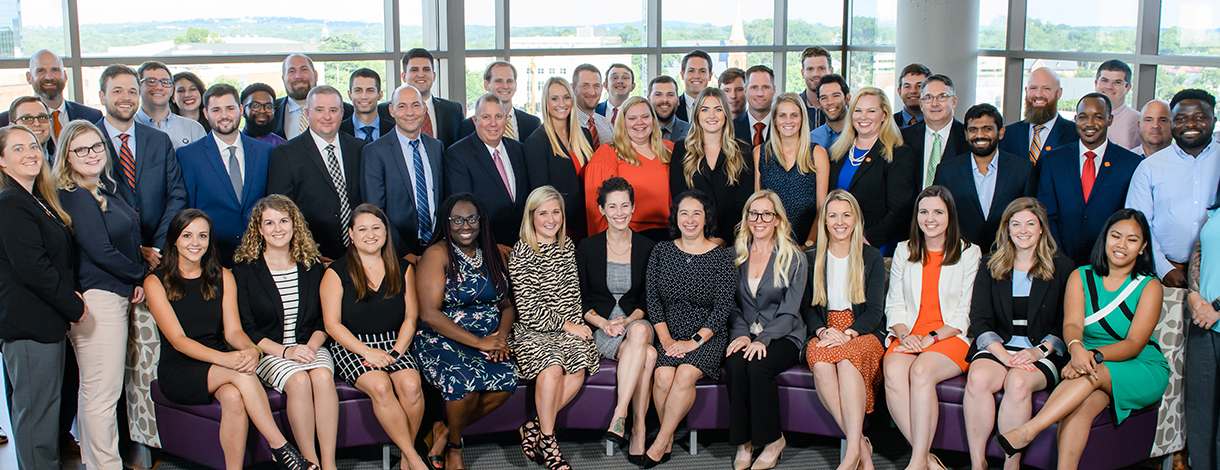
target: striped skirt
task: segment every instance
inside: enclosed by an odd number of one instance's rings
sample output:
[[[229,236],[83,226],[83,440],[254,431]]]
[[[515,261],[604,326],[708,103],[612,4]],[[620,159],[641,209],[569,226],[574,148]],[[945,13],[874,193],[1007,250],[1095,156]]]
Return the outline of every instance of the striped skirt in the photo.
[[[295,373],[324,367],[334,373],[334,362],[329,350],[324,346],[318,349],[315,360],[309,363],[300,363],[294,360],[265,354],[257,365],[256,373],[263,383],[281,393],[289,377]]]

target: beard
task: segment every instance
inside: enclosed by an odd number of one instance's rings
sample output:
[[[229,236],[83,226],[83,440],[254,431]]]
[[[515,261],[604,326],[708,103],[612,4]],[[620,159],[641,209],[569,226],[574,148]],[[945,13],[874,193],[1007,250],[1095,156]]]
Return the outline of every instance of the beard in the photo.
[[[975,141],[970,141],[969,144],[971,152],[974,156],[983,157],[992,155],[998,147],[999,141],[998,139],[990,139],[990,137],[984,147],[980,147]]]
[[[37,83],[34,91],[37,96],[43,100],[48,101],[55,100],[62,96],[62,93],[65,87],[65,83],[55,80],[42,80]],[[51,85],[51,90],[47,89],[47,85]]]
[[[265,124],[257,124],[254,119],[247,116],[245,120],[246,124],[245,131],[247,135],[256,138],[260,138],[273,132],[275,120],[274,118],[270,120]]]
[[[1026,97],[1024,116],[1025,120],[1030,123],[1040,124],[1048,122],[1055,118],[1058,113],[1057,107],[1058,99],[1049,100],[1045,106],[1035,106],[1031,100]]]

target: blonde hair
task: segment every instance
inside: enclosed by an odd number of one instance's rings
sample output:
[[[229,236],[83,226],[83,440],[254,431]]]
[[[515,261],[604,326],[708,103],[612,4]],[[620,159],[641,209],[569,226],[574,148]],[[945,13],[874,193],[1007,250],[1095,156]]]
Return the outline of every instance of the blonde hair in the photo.
[[[800,130],[797,135],[798,145],[795,166],[800,174],[808,174],[816,172],[813,156],[813,144],[807,137],[810,133],[806,109],[800,97],[795,93],[783,93],[776,98],[773,110],[772,125],[770,131],[769,141],[766,145],[767,152],[759,158],[767,158],[765,154],[767,153],[783,167],[787,165],[780,141],[781,137],[779,133],[778,126],[774,125],[775,116],[781,103],[789,103],[793,105],[799,110],[801,118]]]
[[[693,176],[699,172],[700,164],[704,162],[707,157],[704,152],[704,131],[701,124],[701,108],[707,98],[715,98],[720,102],[724,116],[720,137],[720,147],[725,156],[724,164],[730,185],[737,185],[746,166],[745,157],[737,143],[734,128],[727,105],[727,98],[719,88],[711,87],[705,87],[695,99],[690,129],[685,140],[686,155],[682,164],[686,183],[688,187],[694,187]]]
[[[89,192],[97,201],[102,212],[107,211],[108,202],[106,197],[100,193],[98,186],[86,182],[84,176],[75,170],[69,162],[71,151],[69,147],[73,140],[91,131],[104,143],[105,139],[100,131],[95,125],[84,120],[73,120],[62,129],[58,140],[60,144],[56,152],[52,172],[56,186],[61,190],[72,191],[79,187]],[[105,161],[103,171],[100,176],[103,180],[115,184],[110,175],[112,164],[108,150],[104,150],[101,154]]]
[[[537,237],[537,229],[534,223],[534,212],[543,204],[552,200],[558,200],[560,210],[563,215],[557,236],[558,245],[562,250],[565,246],[566,234],[566,210],[562,194],[550,185],[545,185],[532,190],[526,201],[524,214],[519,233],[519,237],[536,253],[540,253],[541,249]]]
[[[1022,197],[1011,202],[1004,211],[999,228],[996,235],[996,249],[989,261],[987,266],[993,279],[1007,279],[1011,276],[1016,256],[1017,248],[1012,240],[1008,227],[1013,216],[1022,211],[1030,211],[1038,220],[1042,232],[1035,247],[1035,264],[1029,271],[1030,276],[1047,282],[1053,278],[1055,269],[1053,260],[1057,247],[1055,241],[1048,231],[1048,218],[1046,209],[1038,200],[1032,197]]]
[[[553,85],[561,85],[572,99],[575,100],[575,93],[567,80],[561,77],[556,76],[548,79],[544,85],[544,102],[541,107],[543,126],[551,146],[553,154],[568,158],[575,157],[582,167],[587,163],[594,151],[589,142],[584,136],[574,104],[568,118],[568,138],[570,153],[564,151],[553,124],[548,104],[550,96],[550,90]],[[596,133],[596,128],[590,130]]]
[[[849,120],[859,100],[866,96],[876,96],[879,100],[884,115],[881,121],[881,126],[877,140],[882,144],[881,154],[883,159],[888,162],[892,160],[894,148],[903,145],[903,139],[899,129],[892,118],[892,107],[884,92],[880,89],[875,87],[866,87],[853,94],[848,108]],[[857,135],[854,124],[846,126],[843,132],[830,148],[830,157],[832,161],[838,161],[844,158],[854,146]]]
[[[302,213],[292,200],[285,196],[277,194],[272,194],[260,199],[251,210],[246,230],[243,235],[241,244],[236,250],[234,256],[235,263],[249,263],[261,257],[266,248],[266,243],[261,233],[262,214],[267,210],[272,209],[287,215],[293,224],[292,238],[289,247],[290,256],[294,262],[303,264],[307,270],[315,263],[319,263],[321,258],[317,244],[314,240]]]
[[[653,121],[649,146],[660,162],[666,165],[670,164],[671,152],[662,139],[659,123],[652,105],[645,98],[638,96],[631,96],[619,107],[624,115],[637,105],[643,104],[647,106]],[[626,118],[622,120],[616,120],[614,138],[609,144],[615,151],[619,160],[639,167],[641,163],[627,133]]]
[[[39,174],[35,178],[32,188],[37,191],[49,208],[55,212],[71,232],[72,222],[70,215],[64,210],[60,201],[58,191],[54,184],[52,174],[44,158],[40,157],[42,161]],[[22,131],[30,135],[34,140],[35,144],[45,156],[37,142],[37,137],[32,130],[20,125],[11,125],[0,128],[0,153],[6,145],[11,134],[18,131]],[[14,184],[19,184],[12,176],[5,173],[4,177],[0,178],[0,191],[7,189]]]
[[[849,301],[853,304],[860,304],[866,302],[864,271],[863,249],[865,240],[864,235],[863,216],[857,201],[850,192],[840,189],[835,189],[828,194],[822,205],[815,228],[817,232],[816,254],[813,269],[813,290],[812,305],[825,306],[828,300],[826,267],[831,239],[826,223],[828,208],[832,202],[841,201],[849,203],[855,224],[849,241],[848,270],[846,284]]]
[[[736,265],[740,266],[748,261],[750,253],[750,246],[754,240],[753,232],[748,227],[747,218],[751,204],[760,199],[767,199],[773,204],[778,223],[773,235],[775,244],[776,256],[773,266],[773,285],[778,288],[785,288],[789,286],[790,280],[788,276],[790,266],[794,261],[799,263],[799,257],[804,256],[792,236],[791,224],[787,216],[779,196],[773,191],[764,189],[753,193],[746,202],[742,212],[741,222],[737,224],[734,246],[737,254],[735,261]]]

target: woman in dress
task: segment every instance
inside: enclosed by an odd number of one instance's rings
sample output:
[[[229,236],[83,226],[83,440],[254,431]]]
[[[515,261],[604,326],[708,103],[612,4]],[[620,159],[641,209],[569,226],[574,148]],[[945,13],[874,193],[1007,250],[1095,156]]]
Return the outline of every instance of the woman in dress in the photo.
[[[996,437],[996,441],[1009,457],[1023,452],[1039,433],[1058,422],[1058,462],[1062,468],[1075,468],[1087,443],[1089,431],[1096,416],[1109,406],[1114,424],[1119,425],[1131,412],[1153,404],[1162,398],[1168,385],[1169,366],[1157,343],[1151,339],[1162,309],[1163,289],[1156,275],[1148,223],[1144,215],[1135,209],[1120,209],[1108,219],[1093,248],[1090,259],[1092,264],[1075,270],[1069,278],[1065,292],[1063,332],[1071,362],[1060,371],[1063,378],[1034,419]]]
[[[893,338],[884,357],[885,384],[887,403],[894,421],[914,450],[907,470],[943,469],[944,465],[930,450],[938,416],[936,384],[964,373],[968,366],[966,359],[969,346],[966,341],[974,279],[979,266],[980,249],[960,236],[953,197],[944,186],[931,186],[918,194],[909,240],[897,245],[890,270],[890,285],[886,303],[887,328]]]
[[[526,456],[537,459],[551,470],[571,469],[559,449],[554,429],[557,413],[580,392],[585,376],[597,373],[600,357],[593,342],[592,332],[582,317],[574,241],[565,236],[564,203],[562,195],[551,186],[542,186],[532,191],[526,202],[519,240],[513,249],[509,267],[518,314],[509,343],[517,364],[520,379],[535,379],[536,419],[521,426],[522,448]]]
[[[586,168],[584,177],[585,197],[584,207],[587,215],[588,233],[597,233],[606,230],[607,226],[596,202],[597,190],[605,180],[613,176],[623,177],[637,190],[640,202],[637,206],[630,225],[633,231],[638,232],[655,241],[668,240],[670,235],[668,227],[671,196],[669,182],[669,168],[673,143],[662,139],[660,128],[651,105],[644,97],[633,96],[627,99],[620,108],[622,112],[615,125],[615,136],[613,141],[604,144],[595,151]]]
[[[568,216],[566,234],[578,243],[588,234],[584,208],[584,189],[583,176],[585,166],[594,152],[590,144],[592,137],[588,130],[581,126],[573,102],[575,96],[569,83],[563,77],[551,77],[544,83],[545,104],[542,108],[542,126],[524,141],[525,150],[524,154],[531,184],[535,187],[550,185],[562,194],[565,208],[573,208],[564,214]]]
[[[855,197],[862,211],[860,215],[864,222],[866,240],[871,246],[880,247],[897,238],[903,236],[910,225],[911,195],[916,192],[913,167],[917,158],[913,150],[903,143],[902,136],[892,118],[892,107],[884,92],[876,87],[865,87],[852,96],[849,108],[851,123],[829,149],[830,160],[829,183],[833,188],[847,190]]]
[[[691,190],[675,198],[670,217],[670,230],[676,240],[658,243],[650,256],[646,280],[647,312],[656,332],[657,365],[654,375],[653,397],[660,421],[660,428],[654,442],[644,455],[644,468],[650,468],[669,460],[673,442],[673,433],[692,406],[695,396],[695,382],[705,376],[718,380],[727,344],[727,323],[732,311],[736,309],[737,269],[734,263],[735,253],[730,249],[716,244],[709,239],[715,234],[716,219],[709,198],[697,190]]]
[[[65,126],[60,137],[64,143],[56,155],[54,173],[61,203],[73,222],[79,259],[77,279],[93,315],[68,331],[79,368],[80,383],[78,423],[82,434],[82,462],[89,468],[113,468],[121,466],[115,404],[122,396],[128,329],[128,310],[131,302],[143,302],[143,279],[146,273],[140,253],[140,225],[138,214],[116,192],[117,186],[110,176],[111,163],[100,131],[93,124],[78,119]]]
[[[286,470],[318,469],[317,465],[306,460],[283,436],[272,415],[265,390],[255,374],[262,351],[255,345],[232,351],[238,345],[231,338],[244,336],[238,311],[237,290],[233,275],[221,266],[212,235],[212,221],[206,214],[196,209],[186,209],[175,215],[170,222],[160,268],[145,279],[144,288],[150,311],[161,333],[160,359],[157,370],[160,390],[170,401],[180,405],[208,405],[215,396],[222,409],[219,438],[228,470],[242,469],[249,424],[253,424],[270,446],[276,462]]]
[[[657,355],[652,345],[653,330],[644,313],[645,271],[655,242],[629,229],[634,207],[634,188],[622,177],[613,177],[602,183],[598,193],[599,208],[608,225],[607,231],[589,236],[578,248],[576,258],[581,287],[582,306],[585,322],[596,328],[593,332],[595,345],[602,356],[617,361],[616,380],[617,399],[606,438],[628,448],[628,461],[637,465],[642,464],[645,449],[646,417],[650,404],[652,377]],[[631,436],[627,437],[628,406],[632,412]]]
[[[1011,202],[1002,215],[994,253],[983,258],[976,278],[971,305],[968,336],[974,339],[963,405],[969,451],[974,469],[987,469],[986,448],[993,427],[1004,433],[1031,418],[1033,392],[1054,387],[1058,382],[1060,369],[1067,364],[1063,334],[1063,297],[1068,278],[1074,270],[1073,261],[1057,251],[1054,239],[1047,230],[1046,208],[1034,198],[1024,197]],[[1020,456],[1015,456],[1005,461],[1006,470],[1020,470]],[[994,394],[1002,390],[1004,394],[997,413]]]
[[[174,90],[173,97],[170,103],[171,111],[176,114],[199,122],[204,128],[204,133],[211,132],[210,124],[202,112],[202,102],[201,95],[207,88],[201,79],[192,72],[180,72],[173,75]]]
[[[334,382],[334,363],[330,351],[324,344],[328,338],[324,329],[319,292],[324,270],[316,245],[297,206],[284,195],[270,195],[257,202],[251,211],[248,226],[236,251],[233,273],[237,288],[238,304],[242,327],[247,337],[265,353],[255,370],[264,384],[286,395],[287,418],[302,453],[308,460],[318,462],[324,470],[334,470],[338,420],[338,400]]]
[[[670,194],[681,194],[689,189],[697,189],[712,198],[717,220],[722,221],[713,236],[713,242],[727,246],[733,243],[737,222],[754,190],[756,178],[749,144],[734,137],[734,127],[728,111],[727,98],[719,88],[707,87],[695,99],[692,125],[685,139],[675,143],[672,159],[673,169],[669,174]]]
[[[802,305],[810,339],[806,349],[806,359],[814,375],[815,389],[819,398],[845,435],[846,448],[838,470],[872,468],[872,444],[862,435],[865,416],[873,412],[881,377],[879,371],[884,348],[881,341],[885,338],[885,288],[886,276],[883,258],[879,250],[865,243],[863,224],[858,203],[849,192],[837,188],[829,193],[818,216],[816,228],[816,248],[806,252],[812,271],[810,285]]]
[[[794,239],[805,246],[812,246],[816,240],[816,233],[813,229],[818,209],[826,198],[828,187],[830,162],[826,149],[809,141],[810,131],[805,107],[800,96],[794,93],[785,93],[776,97],[769,140],[765,145],[755,148],[753,152],[753,160],[758,179],[756,189],[768,189],[777,193],[790,219]]]
[[[801,300],[806,288],[808,272],[806,258],[791,236],[791,228],[778,195],[767,189],[753,194],[746,203],[742,216],[743,222],[737,231],[735,246],[738,273],[736,289],[738,308],[730,312],[728,337],[732,339],[727,347],[725,369],[730,411],[730,444],[739,447],[733,465],[736,470],[773,468],[787,443],[779,428],[780,416],[777,375],[799,363],[801,349],[806,339],[806,326],[800,314]],[[751,468],[755,447],[765,447]]]
[[[480,200],[470,193],[459,193],[446,198],[438,212],[438,225],[447,229],[434,231],[433,240],[421,259],[416,285],[419,296],[421,323],[414,342],[415,351],[427,380],[438,389],[446,402],[447,432],[438,433],[433,445],[433,454],[442,446],[448,447],[444,465],[451,470],[464,468],[462,457],[464,428],[502,405],[517,388],[516,366],[510,356],[507,341],[517,313],[509,296],[506,263],[495,243],[487,210]]]

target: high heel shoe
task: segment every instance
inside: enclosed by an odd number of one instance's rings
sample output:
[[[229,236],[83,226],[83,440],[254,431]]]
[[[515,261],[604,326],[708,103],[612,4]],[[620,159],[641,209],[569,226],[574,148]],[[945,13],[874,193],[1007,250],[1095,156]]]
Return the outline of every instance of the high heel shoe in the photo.
[[[868,437],[864,437],[863,440],[864,445],[867,450],[867,455],[870,459],[873,454],[873,446],[870,441]],[[858,459],[857,470],[864,470],[863,461],[864,457],[863,455]]]
[[[936,455],[929,453],[929,460],[932,465],[929,467],[933,470],[948,470],[947,466],[939,459]]]
[[[537,419],[528,421],[519,428],[519,434],[522,438],[521,449],[527,459],[533,461],[537,460],[537,456],[536,449],[538,445],[540,431],[540,427]]]
[[[540,434],[538,446],[540,462],[550,470],[572,470],[571,465],[566,461],[562,455],[557,441],[554,434],[548,435],[544,434]]]
[[[668,461],[670,456],[670,452],[666,452],[659,460],[653,460],[646,451],[642,457],[643,461],[642,464],[642,468],[646,469],[650,469],[655,467]]]
[[[633,465],[640,466],[644,465],[645,454],[634,455],[629,453],[627,456],[627,461]]]
[[[445,450],[442,448],[440,455],[428,455],[427,457],[428,465],[434,470],[445,470]],[[433,424],[433,428],[431,432],[432,436],[428,446],[433,446],[438,439],[443,435],[447,435],[448,429],[444,421],[439,421]],[[442,432],[437,432],[436,425],[441,425]]]
[[[996,434],[994,440],[1001,448],[1005,453],[1007,457],[1011,457],[1017,454],[1022,454],[1026,452],[1030,446],[1029,444],[1021,448],[1014,448],[1010,442],[1001,434]]]
[[[447,450],[456,450],[460,451],[464,449],[464,440],[456,443],[451,442],[447,442],[446,445]],[[454,469],[457,470],[464,470],[464,468],[460,469]]]
[[[759,459],[755,460],[754,464],[749,468],[752,470],[768,470],[774,468],[782,458],[783,451],[786,446],[786,438],[781,434],[781,436],[775,443],[781,448],[773,460],[764,460],[760,457]]]
[[[620,417],[615,419],[611,430],[607,430],[604,434],[605,439],[614,442],[618,447],[623,448],[629,445],[629,442],[626,436],[626,432],[625,428],[626,418]],[[623,433],[614,432],[621,430]]]
[[[733,470],[745,470],[750,468],[752,461],[754,450],[751,444],[750,451],[746,459],[740,459],[735,457],[733,464]],[[742,451],[743,450],[739,449],[736,455],[740,456]],[[751,443],[747,443],[742,445],[743,447]]]
[[[306,460],[292,444],[286,442],[282,447],[271,450],[275,463],[279,465],[282,470],[318,470],[319,467],[315,464]]]

